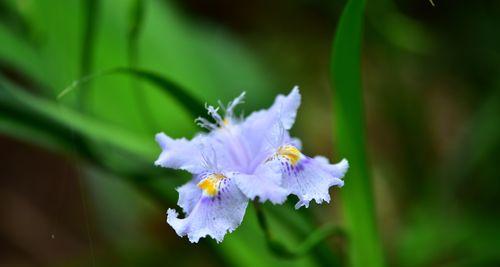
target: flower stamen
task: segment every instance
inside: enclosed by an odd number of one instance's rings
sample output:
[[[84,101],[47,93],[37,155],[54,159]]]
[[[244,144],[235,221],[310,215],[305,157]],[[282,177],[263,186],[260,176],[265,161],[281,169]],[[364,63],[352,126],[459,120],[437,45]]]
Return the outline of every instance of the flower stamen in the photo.
[[[222,180],[227,179],[225,178],[227,177],[222,174],[218,173],[214,173],[209,175],[204,179],[197,184],[198,187],[203,190],[204,194],[205,194],[212,197],[218,194]]]
[[[286,145],[279,147],[277,152],[277,156],[282,157],[289,161],[292,166],[295,166],[299,161],[302,157],[302,155],[300,151],[295,147],[291,145]]]

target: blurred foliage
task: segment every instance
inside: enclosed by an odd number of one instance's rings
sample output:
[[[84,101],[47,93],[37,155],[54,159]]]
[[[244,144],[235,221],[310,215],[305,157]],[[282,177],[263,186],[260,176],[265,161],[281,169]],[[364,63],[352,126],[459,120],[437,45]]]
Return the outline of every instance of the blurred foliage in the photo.
[[[50,153],[57,153],[60,164],[50,163],[59,186],[45,185],[51,193],[63,197],[44,206],[27,193],[21,197],[39,209],[28,209],[9,186],[1,187],[0,232],[0,264],[20,256],[29,265],[60,266],[157,266],[161,265],[302,266],[333,266],[366,261],[371,266],[378,266],[381,249],[389,266],[500,266],[499,191],[497,155],[500,151],[500,36],[496,33],[500,23],[500,1],[434,1],[434,7],[427,1],[401,0],[367,1],[364,24],[361,8],[349,19],[344,7],[347,1],[262,1],[233,3],[229,1],[91,0],[1,0],[0,8],[0,132],[5,136],[41,147],[45,156],[14,163],[28,170],[34,161],[49,164]],[[246,89],[248,97],[244,112],[268,106],[277,92],[285,92],[298,83],[304,97],[294,134],[302,138],[307,154],[332,154],[332,147],[339,147],[332,158],[349,157],[353,171],[346,176],[346,188],[334,191],[334,203],[296,212],[290,205],[280,206],[264,205],[270,230],[284,243],[294,247],[321,225],[337,224],[349,230],[347,238],[329,238],[303,257],[289,260],[278,257],[269,251],[253,207],[249,207],[242,225],[221,244],[205,239],[195,246],[177,237],[165,222],[164,210],[175,205],[177,194],[174,188],[187,180],[186,174],[155,168],[151,164],[159,152],[153,134],[162,131],[174,137],[191,136],[198,130],[193,123],[193,109],[186,110],[178,97],[164,92],[174,84],[194,99],[214,103],[219,99],[225,102]],[[49,206],[59,206],[76,198],[78,203],[70,208],[56,210],[55,222],[66,216],[81,219],[75,223],[44,228],[48,222],[40,219],[33,228],[46,235],[48,239],[39,239],[25,228],[7,228],[9,219],[25,212],[40,214]],[[76,80],[117,67],[126,67],[153,73],[165,83],[152,82],[140,75],[100,75],[59,100],[55,97]],[[74,252],[55,256],[45,251],[50,235],[47,231],[57,231],[55,242],[65,245],[76,236]],[[44,174],[33,171],[28,182],[2,175],[1,183],[30,187]],[[329,84],[330,50],[335,29],[333,84]],[[63,190],[81,179],[81,199]],[[57,169],[69,165],[73,172],[57,176]],[[13,152],[6,149],[0,154],[7,161]],[[30,233],[24,237],[9,229]],[[336,138],[331,138],[332,118]],[[362,1],[350,0],[351,6]],[[375,206],[375,217],[369,213]],[[5,164],[2,171],[13,167]],[[330,88],[334,90],[331,104]]]

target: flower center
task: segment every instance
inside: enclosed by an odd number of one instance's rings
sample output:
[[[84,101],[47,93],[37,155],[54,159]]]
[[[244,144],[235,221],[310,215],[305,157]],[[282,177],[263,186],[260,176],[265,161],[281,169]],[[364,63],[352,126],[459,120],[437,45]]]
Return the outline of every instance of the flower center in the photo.
[[[218,193],[220,188],[220,184],[222,180],[227,179],[225,178],[227,177],[222,174],[218,173],[214,173],[209,175],[198,183],[197,186],[201,189],[202,189],[205,194],[209,196],[214,196]]]
[[[291,145],[285,145],[278,148],[277,155],[282,157],[289,161],[292,166],[295,166],[301,158],[302,156],[301,152],[295,147]]]

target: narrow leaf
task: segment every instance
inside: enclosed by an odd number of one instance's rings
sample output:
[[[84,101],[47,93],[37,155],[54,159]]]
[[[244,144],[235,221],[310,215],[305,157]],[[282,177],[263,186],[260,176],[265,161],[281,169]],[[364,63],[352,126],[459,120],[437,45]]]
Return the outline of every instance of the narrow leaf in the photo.
[[[372,185],[367,163],[361,75],[361,45],[365,0],[349,0],[340,18],[333,46],[331,65],[331,79],[334,89],[334,98],[336,131],[338,144],[338,153],[349,160],[351,167],[345,178],[345,186],[342,191],[346,227],[349,240],[350,266],[359,267],[369,266],[378,267],[384,265],[381,247],[376,227],[373,198]]]
[[[0,112],[9,114],[24,122],[36,124],[42,127],[51,127],[62,136],[68,136],[67,133],[73,131],[95,141],[106,143],[143,158],[153,160],[156,153],[154,142],[140,138],[120,128],[92,119],[73,110],[32,95],[18,88],[4,79],[0,77],[0,88],[2,92],[0,95]]]
[[[205,112],[202,103],[193,96],[185,89],[174,82],[167,79],[158,74],[150,71],[127,68],[116,68],[96,74],[88,76],[74,82],[62,91],[57,97],[60,98],[72,91],[82,84],[84,84],[94,79],[105,75],[118,74],[124,74],[136,77],[144,80],[152,84],[157,86],[180,103],[194,118]]]
[[[93,57],[95,44],[96,27],[99,15],[99,0],[88,0],[83,2],[84,6],[84,28],[82,40],[82,47],[80,63],[80,76],[86,76],[90,74],[92,70]],[[82,90],[80,94],[78,101],[80,110],[86,105],[88,94],[88,90]]]

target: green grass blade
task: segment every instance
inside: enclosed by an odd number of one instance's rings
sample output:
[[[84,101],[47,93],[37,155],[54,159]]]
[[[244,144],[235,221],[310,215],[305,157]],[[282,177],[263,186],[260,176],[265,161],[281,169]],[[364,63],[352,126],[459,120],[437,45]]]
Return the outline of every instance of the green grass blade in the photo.
[[[164,92],[175,99],[195,118],[199,116],[205,112],[203,104],[193,96],[185,89],[176,83],[155,73],[150,71],[127,68],[115,68],[98,74],[85,77],[77,81],[59,93],[58,97],[59,99],[75,89],[80,85],[88,82],[93,79],[106,75],[117,74],[124,74],[139,78],[159,87]]]
[[[286,259],[292,259],[299,258],[311,252],[317,246],[321,245],[321,243],[329,237],[335,236],[344,237],[344,231],[334,224],[326,224],[309,233],[305,239],[295,246],[291,246],[282,240],[276,237],[273,230],[269,226],[266,216],[260,203],[254,201],[253,205],[256,211],[258,221],[259,225],[263,232],[269,249],[278,257]],[[338,266],[338,262],[330,262],[329,266]]]
[[[92,119],[73,110],[41,98],[32,95],[18,88],[4,79],[0,77],[0,88],[2,92],[0,95],[0,112],[7,113],[11,116],[15,116],[17,120],[31,119],[24,122],[39,123],[41,127],[53,127],[60,136],[67,136],[68,132],[73,131],[85,137],[98,142],[102,142],[113,146],[145,159],[152,161],[156,155],[157,150],[153,140],[147,140],[139,137],[118,127]]]
[[[40,59],[36,50],[23,39],[18,36],[10,29],[6,25],[0,24],[0,40],[2,40],[0,47],[0,57],[1,65],[20,70],[26,73],[30,73],[32,77],[43,82],[45,85],[47,80],[43,78],[43,73],[39,71],[40,69]]]
[[[128,58],[128,68],[137,68],[139,63],[138,61],[139,53],[139,39],[144,23],[145,9],[144,0],[134,0],[131,5],[129,19],[128,42],[127,50]],[[146,129],[149,131],[156,128],[155,125],[157,124],[153,119],[154,117],[152,112],[148,105],[146,95],[136,78],[132,78],[132,88],[134,92],[138,108],[143,118]]]
[[[130,67],[136,67],[138,62],[137,63],[138,57],[138,43],[144,20],[145,7],[143,0],[134,0],[130,12],[130,20],[128,34],[128,59]]]
[[[82,47],[80,63],[80,77],[88,76],[92,71],[92,67],[95,43],[96,27],[99,15],[99,0],[88,0],[83,2],[85,11],[84,16],[84,28],[82,40]],[[83,109],[86,104],[88,96],[88,90],[82,90],[79,95],[78,102],[80,109]]]
[[[350,0],[342,13],[334,40],[331,65],[331,76],[332,84],[335,89],[334,95],[335,119],[339,154],[347,158],[350,162],[351,167],[345,179],[345,186],[342,191],[346,226],[349,240],[349,255],[351,266],[360,267],[371,266],[376,267],[384,265],[381,245],[378,236],[375,219],[372,186],[367,163],[361,75],[361,47],[365,0]]]

